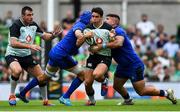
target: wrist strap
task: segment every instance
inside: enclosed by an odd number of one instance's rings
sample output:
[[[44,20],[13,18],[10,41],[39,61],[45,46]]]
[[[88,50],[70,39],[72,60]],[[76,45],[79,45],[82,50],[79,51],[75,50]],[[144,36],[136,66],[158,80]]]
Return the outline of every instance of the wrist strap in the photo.
[[[107,48],[107,43],[104,42],[102,45],[102,48]]]

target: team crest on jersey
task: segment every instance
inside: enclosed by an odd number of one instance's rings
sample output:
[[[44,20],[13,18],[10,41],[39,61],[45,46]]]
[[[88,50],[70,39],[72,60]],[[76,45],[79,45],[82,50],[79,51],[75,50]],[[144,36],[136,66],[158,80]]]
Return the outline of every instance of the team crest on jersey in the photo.
[[[26,41],[29,42],[33,39],[32,38],[29,34],[26,38]]]
[[[101,38],[97,38],[96,41],[97,44],[101,44],[103,41],[103,39]]]

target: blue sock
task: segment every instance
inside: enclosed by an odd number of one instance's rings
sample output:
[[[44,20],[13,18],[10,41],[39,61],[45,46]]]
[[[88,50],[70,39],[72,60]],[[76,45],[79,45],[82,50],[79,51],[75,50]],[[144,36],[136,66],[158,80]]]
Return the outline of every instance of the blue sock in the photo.
[[[26,86],[20,93],[21,96],[25,96],[28,91],[38,85],[39,83],[37,78],[33,78],[28,84],[27,86],[26,84]]]
[[[164,90],[160,90],[160,95],[158,96],[165,96],[165,91]]]
[[[68,90],[63,96],[63,98],[70,98],[70,95],[80,86],[83,81],[81,80],[77,77],[76,77],[71,84]]]

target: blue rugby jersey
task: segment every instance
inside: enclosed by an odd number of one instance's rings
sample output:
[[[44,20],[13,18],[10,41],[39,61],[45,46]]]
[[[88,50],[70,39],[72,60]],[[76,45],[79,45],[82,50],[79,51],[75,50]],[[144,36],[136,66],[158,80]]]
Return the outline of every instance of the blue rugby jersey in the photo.
[[[83,30],[85,29],[87,24],[89,24],[91,17],[91,12],[87,11],[84,11],[82,15],[80,17],[79,22],[78,20],[75,24],[60,42],[53,48],[52,49],[51,51],[56,54],[58,54],[60,50],[61,52],[62,50],[69,55],[73,55],[73,54],[77,53],[78,49],[78,47],[76,45],[77,37],[75,35],[75,31],[79,29],[79,30]]]
[[[134,49],[133,49],[131,44],[129,38],[124,30],[124,29],[119,26],[118,25],[115,29],[116,35],[119,35],[124,37],[124,41],[123,46],[122,46],[118,48],[112,49],[112,56],[114,59],[119,65],[119,66],[123,67],[127,67],[131,65],[134,65],[143,64],[143,63],[139,57],[135,52]]]

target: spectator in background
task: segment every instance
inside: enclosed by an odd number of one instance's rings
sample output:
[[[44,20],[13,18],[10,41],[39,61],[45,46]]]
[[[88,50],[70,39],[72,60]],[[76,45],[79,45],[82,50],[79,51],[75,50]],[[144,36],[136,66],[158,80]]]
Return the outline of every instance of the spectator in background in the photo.
[[[3,65],[5,62],[5,60],[4,56],[7,45],[6,46],[5,40],[4,40],[2,35],[0,35],[0,61]]]
[[[135,29],[135,35],[132,35],[132,37],[130,41],[133,48],[134,50],[138,44],[139,47],[142,43],[141,40],[142,34],[141,36],[141,31],[139,29]]]
[[[178,50],[175,56],[175,61],[176,63],[180,63],[180,50]]]
[[[141,46],[140,44],[141,53],[144,54],[146,53],[148,45],[147,40],[147,35],[146,37],[145,35],[141,37]]]
[[[142,35],[149,35],[152,30],[155,30],[155,26],[153,22],[149,21],[148,18],[147,14],[142,14],[141,19],[141,21],[136,24],[136,28],[140,29],[142,33]]]
[[[3,22],[1,18],[0,19],[0,24],[3,24]]]
[[[153,50],[152,50],[150,46],[149,47],[148,45],[147,50],[145,54],[146,57],[147,55],[148,60],[152,60],[155,56],[155,54]]]
[[[167,37],[167,33],[164,32],[164,26],[162,24],[158,24],[157,27],[157,34],[156,34],[158,38],[160,35],[160,34],[164,34],[165,37]]]
[[[40,28],[43,32],[47,32],[47,25],[45,21],[43,19],[40,23]]]
[[[10,27],[14,21],[14,17],[13,19],[12,14],[13,16],[12,11],[8,11],[6,14],[6,16],[4,20],[4,24],[6,27]]]
[[[75,18],[74,20],[73,15],[71,11],[69,9],[66,14],[66,16],[62,21],[63,30],[63,34],[62,36],[63,38],[72,27],[75,21]]]
[[[131,25],[128,25],[126,31],[129,38],[130,39],[132,39],[136,32],[135,33],[136,29],[135,26]]]
[[[163,81],[165,75],[164,74],[164,70],[162,65],[160,61],[157,61],[159,60],[155,57],[153,60],[154,65],[153,70],[153,74],[150,78],[150,81]]]
[[[167,52],[169,57],[172,58],[174,57],[176,53],[179,49],[179,46],[176,42],[176,37],[177,36],[173,35],[169,37],[171,38],[170,39],[163,47],[163,49]]]
[[[5,81],[9,81],[10,71],[10,70],[7,65],[3,65],[2,68],[2,74],[3,74],[1,78],[0,77],[0,81],[7,82]]]
[[[150,47],[151,50],[154,51],[156,50],[156,44],[157,42],[156,33],[153,29],[150,33],[149,37],[147,39],[147,43],[148,45],[146,46]]]
[[[163,47],[167,42],[166,38],[164,33],[160,33],[159,35],[159,39],[156,44],[157,48],[163,48]]]
[[[176,65],[176,70],[174,75],[173,75],[171,80],[174,81],[180,81],[180,63],[179,61]]]

